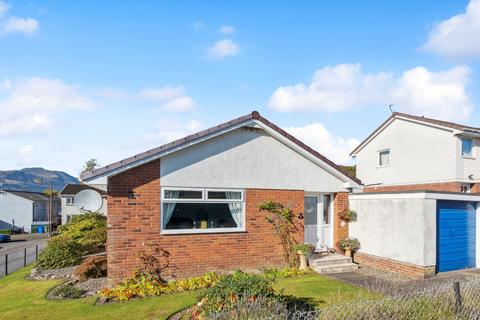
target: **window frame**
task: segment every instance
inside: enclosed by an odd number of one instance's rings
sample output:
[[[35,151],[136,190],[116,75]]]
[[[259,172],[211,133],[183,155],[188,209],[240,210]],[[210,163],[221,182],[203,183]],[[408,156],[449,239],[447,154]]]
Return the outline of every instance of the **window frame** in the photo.
[[[224,233],[237,233],[246,231],[246,210],[245,189],[211,188],[171,187],[161,187],[160,216],[160,234],[170,235],[181,234],[201,234]],[[196,229],[165,229],[163,226],[163,204],[168,203],[233,203],[242,203],[242,227],[230,228],[218,228]],[[165,198],[164,195],[166,190],[180,191],[184,190],[189,191],[202,191],[202,199],[179,199]],[[208,191],[241,192],[241,199],[208,199]]]
[[[391,151],[392,150],[388,149],[377,150],[377,167],[381,168],[388,167],[391,165]],[[381,164],[381,154],[385,152],[388,152],[388,164]]]
[[[66,196],[66,205],[69,206],[74,206],[75,204],[75,200],[74,202],[75,197],[68,196],[67,198]]]
[[[475,158],[474,153],[474,149],[475,143],[473,138],[463,137],[461,139],[461,156],[464,158],[470,159],[474,159]],[[471,142],[470,154],[464,154],[463,149],[463,142],[467,140]]]

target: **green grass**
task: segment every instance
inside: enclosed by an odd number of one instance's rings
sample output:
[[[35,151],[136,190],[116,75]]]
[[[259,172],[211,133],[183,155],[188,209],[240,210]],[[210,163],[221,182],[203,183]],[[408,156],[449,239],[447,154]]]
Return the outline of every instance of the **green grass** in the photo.
[[[92,297],[66,301],[52,301],[45,298],[47,291],[52,287],[62,282],[58,280],[30,281],[24,279],[29,274],[30,268],[24,268],[0,280],[0,319],[9,319],[13,320],[20,319],[47,320],[66,319],[164,319],[176,312],[195,303],[198,292],[188,292],[157,297],[134,300],[126,302],[102,305],[94,305],[96,299]]]
[[[42,320],[71,319],[165,319],[172,314],[195,303],[199,292],[188,292],[157,297],[140,299],[125,302],[102,305],[95,305],[95,297],[64,301],[51,301],[44,298],[49,289],[61,283],[61,280],[30,281],[24,278],[30,273],[30,268],[24,268],[0,280],[0,319],[7,319],[11,320],[22,319]],[[361,298],[374,298],[374,295],[363,290],[316,274],[311,274],[303,277],[285,278],[278,279],[275,289],[294,296],[311,299],[318,307],[324,307],[332,304],[355,300]]]
[[[308,299],[317,307],[323,308],[335,304],[353,302],[360,299],[375,299],[380,298],[380,295],[363,290],[363,289],[316,274],[312,274],[301,277],[284,278],[278,280],[274,287],[278,291],[283,290],[285,294]]]

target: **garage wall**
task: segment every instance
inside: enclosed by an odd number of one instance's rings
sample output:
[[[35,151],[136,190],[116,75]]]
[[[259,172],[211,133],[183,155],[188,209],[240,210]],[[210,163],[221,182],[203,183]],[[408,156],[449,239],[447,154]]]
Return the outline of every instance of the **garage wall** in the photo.
[[[436,264],[436,200],[432,199],[399,198],[373,199],[360,195],[351,195],[349,200],[351,209],[357,212],[357,221],[349,223],[349,236],[358,238],[361,244],[360,252],[422,266],[431,266]]]

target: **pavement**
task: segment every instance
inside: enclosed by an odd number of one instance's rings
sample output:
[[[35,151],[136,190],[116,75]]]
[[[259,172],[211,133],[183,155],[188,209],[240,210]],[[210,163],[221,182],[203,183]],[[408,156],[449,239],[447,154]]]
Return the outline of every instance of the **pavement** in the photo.
[[[22,250],[27,247],[33,247],[38,244],[38,245],[42,245],[48,241],[48,237],[43,234],[26,234],[24,235],[12,235],[11,238],[12,240],[10,242],[6,242],[0,243],[0,255],[7,254],[14,252],[19,252],[17,251]]]

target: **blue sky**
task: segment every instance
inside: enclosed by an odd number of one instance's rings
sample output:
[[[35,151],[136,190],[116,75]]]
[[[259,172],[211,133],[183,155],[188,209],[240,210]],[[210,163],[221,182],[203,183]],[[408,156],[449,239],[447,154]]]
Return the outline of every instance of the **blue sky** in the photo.
[[[0,5],[0,169],[15,169],[27,166],[42,166],[49,169],[64,170],[77,177],[85,160],[95,157],[104,165],[216,124],[256,110],[338,163],[352,163],[348,156],[353,147],[389,115],[387,105],[393,103],[395,110],[480,126],[479,102],[480,0],[468,1],[216,1],[4,1]]]

